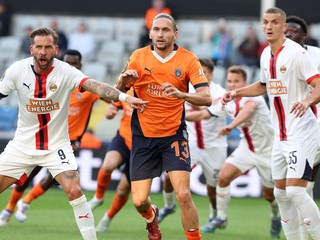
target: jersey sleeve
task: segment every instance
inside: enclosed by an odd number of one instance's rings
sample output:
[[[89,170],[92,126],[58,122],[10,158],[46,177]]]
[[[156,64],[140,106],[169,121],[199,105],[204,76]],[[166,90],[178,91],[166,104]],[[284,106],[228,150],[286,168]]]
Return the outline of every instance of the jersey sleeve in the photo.
[[[189,78],[192,85],[193,85],[195,89],[199,87],[208,86],[208,81],[205,76],[201,65],[198,59],[194,56],[193,57],[190,64]]]
[[[297,65],[295,66],[299,66],[299,71],[300,79],[302,79],[306,81],[309,84],[313,79],[318,78],[320,77],[320,75],[316,67],[312,61],[310,56],[308,52],[306,51],[300,51],[302,52],[298,52],[296,57]]]
[[[16,63],[15,63],[9,67],[5,72],[5,73],[0,80],[0,93],[2,96],[3,97],[8,96],[12,91],[16,89],[15,78],[16,80],[16,75],[18,72],[16,69]]]

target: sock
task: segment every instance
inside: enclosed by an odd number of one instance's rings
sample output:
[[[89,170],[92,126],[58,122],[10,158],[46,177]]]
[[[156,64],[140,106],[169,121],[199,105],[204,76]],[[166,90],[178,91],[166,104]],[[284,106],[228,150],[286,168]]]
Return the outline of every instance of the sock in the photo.
[[[17,204],[17,203],[21,197],[23,195],[24,191],[21,192],[17,191],[14,187],[13,189],[10,196],[9,200],[6,206],[6,209],[11,212],[13,212]]]
[[[129,195],[126,195],[126,196],[122,198],[117,194],[116,194],[113,199],[111,206],[107,212],[106,214],[109,219],[111,219],[119,212],[121,208],[125,205],[129,198]]]
[[[41,183],[39,183],[35,185],[28,193],[23,199],[23,202],[30,204],[33,200],[45,193],[45,191],[40,184]]]
[[[216,191],[217,209],[217,217],[218,217],[223,220],[225,220],[227,219],[227,215],[228,205],[230,201],[230,186],[226,187],[221,187],[217,186]]]
[[[174,207],[175,201],[175,194],[174,190],[173,192],[165,192],[163,189],[162,194],[163,192],[163,197],[165,205],[166,208],[170,208],[170,209]]]
[[[192,231],[193,230],[184,229],[186,237],[187,240],[201,240],[202,238],[202,236],[201,236],[199,228],[196,229]]]
[[[146,221],[147,222],[149,223],[153,221],[155,216],[152,206],[150,204],[150,206],[147,211],[146,211],[140,213],[142,217],[144,217]]]
[[[106,174],[102,168],[100,168],[98,173],[97,182],[97,188],[95,194],[96,198],[99,199],[103,199],[104,197],[105,192],[109,185],[111,180],[111,174],[107,173]]]
[[[306,226],[308,231],[314,240],[315,239],[320,239],[320,214],[319,210],[317,206],[311,197],[307,194],[306,189],[307,188],[296,186],[288,186],[290,187],[286,187],[286,193],[288,197],[288,199],[289,197],[296,208],[297,208],[304,220],[303,220]],[[298,220],[299,222],[299,217]]]
[[[300,238],[301,240],[305,240],[309,239],[308,234],[309,236],[308,231],[304,223],[303,218],[299,212],[299,222]]]
[[[306,190],[310,197],[313,199],[313,190],[315,183],[316,182],[311,182],[309,181],[307,185],[307,190]]]
[[[209,205],[209,219],[211,219],[215,218],[217,214],[217,210],[213,208],[211,202]]]
[[[278,204],[276,200],[273,200],[273,201],[268,204],[270,204],[271,218],[274,219],[278,219],[280,216]]]
[[[83,195],[77,199],[70,201],[69,202],[73,209],[75,218],[78,227],[84,240],[95,240],[97,239],[96,234],[94,223],[94,218],[91,210],[88,203],[87,202],[85,195]]]
[[[289,198],[287,197],[286,190],[284,190],[274,187],[274,194],[278,203],[279,208],[281,216],[281,221],[284,232],[287,239],[294,240],[300,240],[299,220],[298,215],[298,211]]]

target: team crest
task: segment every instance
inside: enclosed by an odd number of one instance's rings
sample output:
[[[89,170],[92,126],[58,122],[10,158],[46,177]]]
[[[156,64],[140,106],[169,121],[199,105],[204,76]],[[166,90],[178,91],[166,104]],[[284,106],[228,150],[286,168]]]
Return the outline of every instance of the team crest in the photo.
[[[280,67],[280,71],[281,73],[285,73],[287,69],[286,66],[285,67],[284,65]]]
[[[182,75],[182,69],[178,68],[176,69],[175,70],[175,74],[176,78],[180,78]]]
[[[49,90],[52,92],[55,92],[57,89],[57,85],[55,83],[51,82],[49,86]]]

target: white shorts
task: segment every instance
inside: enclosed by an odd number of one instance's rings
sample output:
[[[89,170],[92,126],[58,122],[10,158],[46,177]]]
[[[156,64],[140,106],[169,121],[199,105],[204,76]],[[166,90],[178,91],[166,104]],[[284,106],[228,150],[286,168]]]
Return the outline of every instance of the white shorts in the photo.
[[[0,155],[0,175],[9,176],[19,180],[25,173],[28,177],[31,172],[36,166],[41,166],[47,168],[54,177],[60,173],[66,171],[71,170],[75,170],[78,168],[76,160],[72,149],[71,144],[67,143],[60,147],[60,148],[50,152],[46,155],[40,156],[34,156],[28,155],[23,152],[10,141],[4,150]]]
[[[316,153],[318,150],[319,143],[317,138],[314,136],[310,136],[300,140],[290,141],[282,141],[274,140],[272,156],[272,171],[274,180],[289,178],[294,178],[310,180],[312,174],[312,170]]]
[[[215,147],[207,149],[201,149],[196,146],[192,144],[190,144],[190,148],[191,164],[192,167],[196,165],[196,164],[200,164],[202,168],[204,175],[206,179],[206,184],[213,187],[216,187],[218,183],[218,176],[221,168],[227,156],[227,147]]]
[[[255,167],[257,170],[260,177],[261,177],[262,185],[268,188],[274,188],[274,183],[272,179],[271,170],[271,147],[269,151],[259,153],[255,153],[251,151],[245,141],[240,141],[239,145],[236,149],[225,161],[233,165],[239,169],[243,173]]]

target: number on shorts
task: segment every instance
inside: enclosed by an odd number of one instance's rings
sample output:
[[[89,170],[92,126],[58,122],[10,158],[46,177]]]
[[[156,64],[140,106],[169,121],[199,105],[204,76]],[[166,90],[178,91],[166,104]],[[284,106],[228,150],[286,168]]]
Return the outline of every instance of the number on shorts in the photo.
[[[293,152],[289,152],[289,165],[292,164],[296,164],[297,163],[297,159],[296,152],[298,151],[291,151]]]
[[[186,160],[189,156],[188,142],[186,141],[182,141],[181,144],[182,149],[180,149],[179,142],[180,141],[175,141],[171,144],[171,148],[174,148],[175,152],[175,154],[176,156],[184,159],[185,162]]]
[[[61,160],[67,159],[66,158],[66,156],[63,150],[61,149],[59,149],[58,152],[58,154]]]

